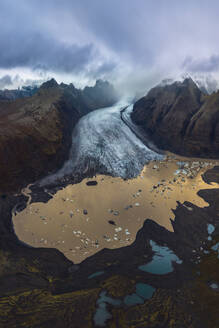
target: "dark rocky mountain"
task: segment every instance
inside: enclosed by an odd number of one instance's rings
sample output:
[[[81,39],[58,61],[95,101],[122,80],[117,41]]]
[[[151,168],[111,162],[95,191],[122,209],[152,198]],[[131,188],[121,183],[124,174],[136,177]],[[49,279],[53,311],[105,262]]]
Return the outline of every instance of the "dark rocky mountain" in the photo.
[[[97,80],[95,86],[93,87],[85,87],[82,92],[83,98],[86,105],[87,106],[92,109],[107,107],[111,106],[112,102],[112,99],[115,103],[117,99],[118,101],[118,95],[116,95],[114,88],[108,81]]]
[[[72,83],[68,85],[63,83],[62,82],[59,86],[55,79],[51,79],[40,86],[42,87],[32,86],[24,86],[19,89],[10,90],[6,89],[4,90],[0,90],[0,100],[15,100],[19,98],[24,98],[33,96],[40,88],[59,87],[66,90],[71,93],[74,98],[74,102],[77,102],[77,104],[81,109],[83,111],[88,112],[96,109],[110,106],[115,103],[118,99],[118,95],[115,90],[112,84],[107,81],[97,80],[95,85],[91,87],[86,87],[83,89],[76,89]]]
[[[131,116],[133,121],[139,125],[141,125],[148,135],[153,139],[157,146],[162,149],[169,150],[183,155],[192,156],[219,158],[219,92],[208,95],[204,94],[193,81],[190,77],[182,82],[176,82],[170,85],[158,86],[150,90],[148,94],[135,103]]]
[[[5,191],[22,186],[61,166],[68,156],[69,150],[71,143],[71,136],[73,128],[80,118],[90,111],[100,107],[112,105],[117,99],[116,94],[112,86],[107,83],[97,83],[93,88],[89,88],[89,92],[85,91],[86,96],[84,96],[84,91],[76,89],[73,85],[59,84],[53,79],[44,83],[34,95],[27,97],[20,97],[14,100],[0,100],[0,168],[1,190]],[[110,88],[112,92],[110,100],[109,89]],[[104,92],[108,93],[108,98],[106,97]],[[104,96],[102,98],[102,91]]]

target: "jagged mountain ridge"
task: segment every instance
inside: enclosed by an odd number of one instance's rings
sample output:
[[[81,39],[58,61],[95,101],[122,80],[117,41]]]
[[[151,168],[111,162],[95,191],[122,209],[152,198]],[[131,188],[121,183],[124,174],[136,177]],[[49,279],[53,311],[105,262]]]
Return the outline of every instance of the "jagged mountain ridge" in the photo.
[[[77,89],[72,85],[58,84],[53,78],[49,81],[45,82],[33,96],[20,98],[13,100],[0,100],[0,168],[1,190],[5,190],[16,189],[17,186],[23,186],[30,181],[34,181],[43,175],[60,167],[68,157],[69,151],[71,144],[71,136],[73,128],[80,118],[96,107],[97,108],[104,103],[100,91],[106,87],[105,83],[99,90],[99,94],[97,94],[95,85],[90,91],[90,95],[94,91],[94,97],[91,99],[83,96],[83,91]],[[111,105],[117,100],[115,91],[111,98],[106,99],[105,106]]]
[[[135,103],[131,117],[136,124],[141,125],[144,129],[151,137],[158,147],[184,155],[193,156],[219,158],[219,91],[208,96],[200,90],[195,82],[190,77],[181,82],[175,82],[171,84],[164,85],[160,85],[150,90],[147,95]]]
[[[194,74],[186,73],[176,78],[169,78],[163,79],[159,85],[160,86],[170,85],[174,83],[175,82],[182,82],[186,79],[187,79],[191,78],[193,81],[203,93],[209,95],[219,90],[219,85],[218,78],[210,74]]]
[[[112,84],[111,85],[108,81],[104,81],[100,79],[96,81],[96,85],[89,87],[87,86],[83,89],[76,89],[72,83],[68,84],[70,85],[64,83],[58,84],[55,79],[51,79],[45,82],[40,86],[23,86],[22,88],[11,90],[6,89],[4,90],[0,90],[0,100],[15,100],[19,98],[24,98],[33,96],[40,88],[44,88],[50,86],[64,88],[70,92],[74,95],[75,99],[78,98],[78,105],[80,101],[80,103],[84,108],[87,107],[88,111],[96,109],[110,106],[118,100],[118,96]]]

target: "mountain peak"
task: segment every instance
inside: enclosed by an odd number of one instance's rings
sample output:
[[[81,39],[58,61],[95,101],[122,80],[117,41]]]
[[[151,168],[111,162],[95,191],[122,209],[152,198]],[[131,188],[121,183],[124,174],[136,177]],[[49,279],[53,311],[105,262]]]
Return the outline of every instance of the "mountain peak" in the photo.
[[[101,80],[103,79],[100,79],[96,80],[96,85],[94,86],[98,87],[107,86],[110,84],[108,81]]]
[[[57,81],[53,78],[45,82],[41,85],[41,90],[42,88],[44,89],[51,88],[59,86],[58,85]]]
[[[182,84],[187,86],[194,87],[198,88],[196,84],[191,77],[186,77],[188,78],[185,78],[183,82],[182,83]]]

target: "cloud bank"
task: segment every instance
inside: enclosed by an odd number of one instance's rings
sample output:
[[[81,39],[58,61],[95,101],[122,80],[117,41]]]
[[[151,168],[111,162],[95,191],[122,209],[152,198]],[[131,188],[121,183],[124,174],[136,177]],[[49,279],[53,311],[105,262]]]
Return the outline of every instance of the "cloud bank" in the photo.
[[[0,0],[0,42],[1,46],[0,59],[0,88],[6,84],[3,80],[12,77],[12,81],[17,73],[23,78],[22,74],[26,69],[31,79],[53,76],[60,80],[77,82],[83,84],[98,78],[106,78],[116,83],[121,89],[146,89],[163,78],[179,74],[185,71],[195,74],[219,74],[219,51],[218,20],[219,4],[217,0],[212,0],[210,4],[202,0],[186,0],[182,2],[171,0],[147,0],[113,0],[109,1],[97,0],[74,1],[70,0],[20,0],[18,5],[12,0]]]

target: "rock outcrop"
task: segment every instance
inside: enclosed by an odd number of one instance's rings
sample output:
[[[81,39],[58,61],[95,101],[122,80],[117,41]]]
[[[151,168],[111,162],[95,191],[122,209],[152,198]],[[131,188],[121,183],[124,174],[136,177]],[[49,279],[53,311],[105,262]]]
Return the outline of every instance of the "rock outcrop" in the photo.
[[[99,108],[109,107],[110,106],[118,100],[118,96],[113,86],[107,81],[97,80],[95,85],[92,87],[85,87],[82,92],[83,96],[84,102],[88,108],[89,107],[92,110]]]
[[[33,97],[18,99],[16,101],[0,102],[0,166],[1,190],[8,190],[16,188],[18,186],[23,186],[27,183],[38,178],[43,174],[55,168],[55,166],[60,166],[67,154],[70,146],[70,139],[72,126],[76,123],[80,116],[78,110],[69,104],[62,90],[54,86],[46,88],[42,87]]]
[[[118,101],[118,95],[112,84],[107,81],[97,80],[95,85],[91,87],[86,87],[83,89],[76,89],[72,83],[68,85],[63,83],[62,82],[59,86],[55,79],[52,79],[42,84],[41,88],[54,87],[56,86],[67,90],[71,93],[74,98],[74,104],[82,108],[86,112],[100,108],[112,106],[111,105]],[[11,90],[6,89],[4,90],[0,90],[0,100],[15,100],[19,98],[23,98],[30,97],[37,93],[40,87],[34,86],[23,86],[22,88]]]
[[[142,126],[147,133],[161,149],[169,150],[183,155],[192,156],[219,158],[219,92],[208,95],[204,94],[196,85],[190,77],[182,82],[176,82],[170,85],[158,86],[150,90],[148,94],[135,103],[131,116],[133,121],[137,124]]]
[[[110,99],[104,100],[105,83],[100,89],[97,85],[89,90],[90,97],[94,94],[92,102],[85,91],[76,89],[73,85],[59,84],[53,79],[44,83],[34,95],[30,97],[22,97],[15,100],[0,100],[0,191],[3,192],[21,187],[60,167],[67,158],[71,143],[71,136],[73,128],[79,119],[90,111],[104,105],[107,106],[110,104]],[[116,96],[112,92],[111,99],[111,106],[116,100]],[[103,91],[103,101],[101,100]]]

